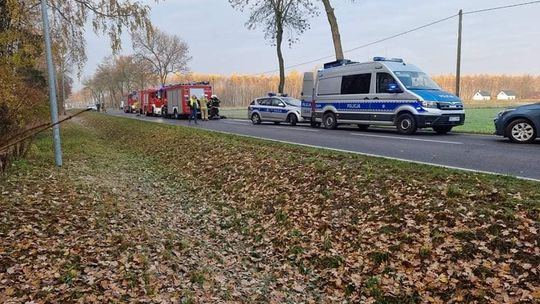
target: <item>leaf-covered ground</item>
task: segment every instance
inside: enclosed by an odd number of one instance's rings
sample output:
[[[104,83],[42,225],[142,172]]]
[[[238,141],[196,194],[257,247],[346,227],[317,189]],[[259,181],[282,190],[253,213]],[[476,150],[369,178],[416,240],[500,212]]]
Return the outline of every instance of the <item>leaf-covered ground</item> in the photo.
[[[333,152],[329,152],[105,116],[93,113],[69,123],[63,129],[65,165],[60,171],[51,167],[50,139],[44,136],[37,141],[26,161],[19,161],[0,183],[0,303],[96,303],[119,302],[184,303],[259,302],[282,303],[425,303],[538,303],[540,299],[539,250],[540,184],[507,178],[471,174]]]

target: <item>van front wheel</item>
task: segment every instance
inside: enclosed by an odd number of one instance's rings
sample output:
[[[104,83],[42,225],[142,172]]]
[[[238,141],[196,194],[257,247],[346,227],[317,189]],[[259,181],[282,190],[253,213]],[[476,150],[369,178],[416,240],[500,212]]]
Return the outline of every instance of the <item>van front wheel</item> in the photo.
[[[409,135],[411,135],[415,133],[417,129],[417,125],[414,116],[408,113],[407,113],[399,115],[396,122],[397,129],[400,134]]]
[[[337,127],[337,123],[336,116],[334,113],[330,112],[323,115],[323,123],[325,128],[328,129],[336,129]]]

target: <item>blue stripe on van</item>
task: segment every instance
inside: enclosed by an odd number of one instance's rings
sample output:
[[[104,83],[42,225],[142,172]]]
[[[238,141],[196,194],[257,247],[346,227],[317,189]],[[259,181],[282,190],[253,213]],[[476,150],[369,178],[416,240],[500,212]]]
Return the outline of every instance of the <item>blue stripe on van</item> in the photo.
[[[410,100],[379,100],[381,101],[357,102],[316,102],[316,110],[320,110],[325,107],[329,105],[335,107],[338,111],[349,112],[392,112],[399,107],[405,105],[409,105],[415,108],[419,112],[426,112],[419,102]],[[308,103],[303,103],[302,106],[307,107]],[[311,104],[309,104],[309,108],[311,108]]]

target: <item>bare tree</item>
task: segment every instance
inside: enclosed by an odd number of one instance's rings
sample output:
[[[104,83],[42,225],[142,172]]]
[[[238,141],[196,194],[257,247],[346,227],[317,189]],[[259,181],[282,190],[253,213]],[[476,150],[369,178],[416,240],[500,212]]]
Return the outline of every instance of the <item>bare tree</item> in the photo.
[[[295,37],[301,34],[309,28],[308,18],[317,14],[316,8],[311,1],[307,0],[228,0],[232,7],[242,11],[247,8],[251,11],[250,16],[246,24],[247,29],[254,29],[261,25],[265,34],[265,38],[270,40],[276,47],[277,54],[280,73],[280,81],[278,87],[278,92],[283,94],[285,82],[285,72],[283,55],[282,50],[282,44],[285,32],[287,32],[289,45],[290,46],[299,39]]]
[[[150,33],[136,32],[132,36],[133,46],[137,56],[151,64],[162,85],[166,84],[167,79],[170,73],[182,73],[188,71],[187,64],[190,59],[188,44],[175,35],[170,35],[156,28]]]
[[[341,42],[341,38],[337,21],[337,19],[334,13],[334,9],[331,5],[330,0],[320,0],[323,2],[325,10],[330,27],[332,35],[333,42],[335,50],[336,60],[340,60],[344,59],[344,56]]]

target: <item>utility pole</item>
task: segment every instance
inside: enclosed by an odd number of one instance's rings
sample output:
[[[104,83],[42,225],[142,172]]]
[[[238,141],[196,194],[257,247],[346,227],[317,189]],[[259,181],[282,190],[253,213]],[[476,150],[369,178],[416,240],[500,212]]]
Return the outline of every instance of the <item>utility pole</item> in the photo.
[[[463,12],[461,9],[459,12],[458,39],[457,50],[457,56],[456,77],[456,88],[455,92],[458,97],[460,96],[460,90],[461,58],[461,54],[462,34],[462,24]]]
[[[50,108],[52,123],[55,124],[52,129],[53,133],[53,142],[55,157],[55,163],[57,167],[62,167],[62,156],[60,136],[60,129],[58,124],[58,110],[56,92],[56,83],[55,72],[52,57],[52,53],[51,42],[47,10],[47,0],[41,0],[41,7],[46,51],[46,56],[48,69]]]

